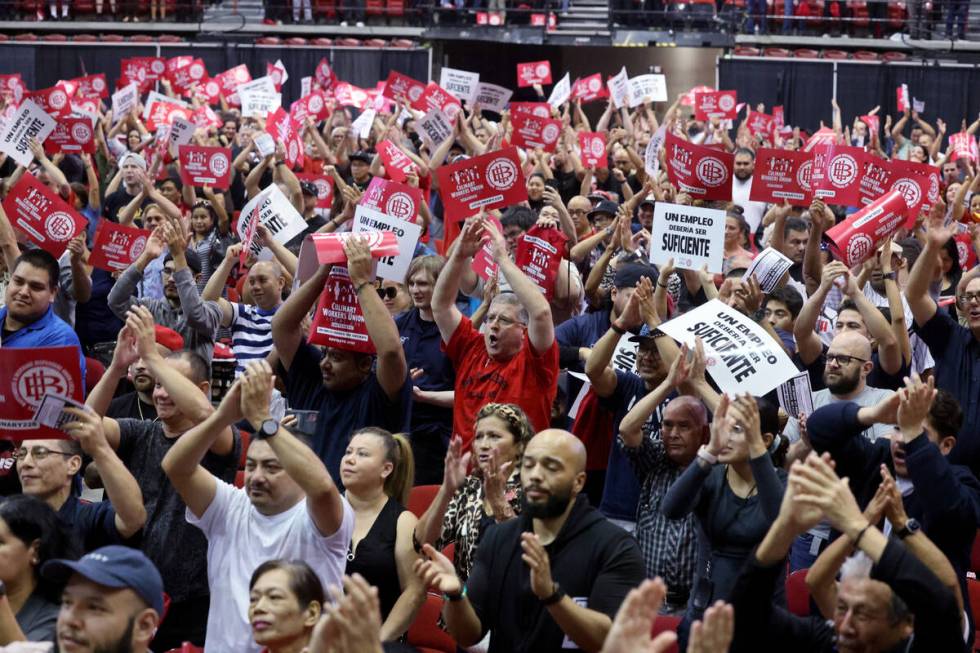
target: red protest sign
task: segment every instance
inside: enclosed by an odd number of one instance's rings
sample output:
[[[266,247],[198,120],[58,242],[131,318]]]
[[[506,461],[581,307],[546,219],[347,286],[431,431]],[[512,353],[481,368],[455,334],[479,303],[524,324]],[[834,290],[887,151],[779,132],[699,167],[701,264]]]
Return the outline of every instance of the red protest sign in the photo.
[[[77,83],[76,94],[88,97],[95,96],[105,99],[109,97],[108,86],[104,72],[76,78],[75,77],[72,81]]]
[[[19,105],[23,98],[26,89],[19,73],[0,75],[0,95],[6,100],[8,104]]]
[[[204,83],[208,78],[207,70],[203,60],[187,58],[189,61],[172,69],[168,68],[167,76],[171,83],[173,89],[177,92],[183,95],[189,94],[194,85]]]
[[[317,200],[316,207],[322,209],[329,209],[332,204],[334,196],[334,181],[332,177],[324,174],[308,173],[295,173],[297,178],[301,181],[305,181],[313,183],[317,189]]]
[[[952,160],[963,158],[975,163],[978,158],[978,148],[976,139],[970,134],[964,132],[960,132],[950,136],[950,148],[952,151]]]
[[[69,240],[85,229],[87,221],[63,200],[28,172],[25,172],[3,201],[3,207],[13,227],[26,235],[31,242],[58,258],[64,253]]]
[[[413,78],[395,71],[391,71],[385,83],[383,91],[383,96],[393,100],[400,101],[404,101],[412,105],[416,103],[425,91],[426,84]]]
[[[318,261],[322,265],[342,263],[346,263],[346,255],[344,251],[344,242],[349,238],[355,236],[366,237],[372,258],[379,258],[391,256],[397,256],[399,252],[397,236],[393,231],[385,231],[369,230],[354,234],[350,232],[336,233],[315,233],[311,235]]]
[[[771,138],[774,122],[772,116],[762,113],[754,111],[749,111],[746,120],[746,125],[750,133],[755,137],[761,136],[767,139]]]
[[[229,184],[231,167],[231,150],[227,148],[191,145],[179,145],[178,154],[180,165],[180,175],[183,183],[193,186],[202,186],[206,185],[219,190],[227,189]]]
[[[524,177],[516,147],[507,148],[437,168],[440,192],[447,220],[460,220],[486,210],[500,208],[526,200],[527,192]]]
[[[486,281],[492,277],[496,276],[498,267],[493,257],[492,250],[492,245],[489,241],[484,243],[474,256],[471,262],[471,267],[476,274]],[[494,225],[498,232],[503,233],[503,228],[499,220],[492,214],[487,214],[486,219]],[[457,227],[457,235],[459,230]]]
[[[907,84],[902,84],[896,88],[896,93],[897,109],[899,112],[903,112],[908,109],[912,108]]]
[[[302,164],[304,157],[304,150],[302,138],[302,125],[297,123],[280,107],[274,112],[269,114],[266,121],[266,130],[275,142],[284,144],[285,151],[285,161],[291,169]]]
[[[454,96],[434,82],[430,82],[426,87],[419,99],[419,101],[412,106],[418,110],[427,113],[433,109],[437,109],[441,111],[453,122],[462,108],[460,101]]]
[[[66,152],[71,153],[95,153],[95,139],[91,120],[86,117],[67,117],[59,120],[56,125],[54,130],[43,143],[44,150],[48,153]]]
[[[280,63],[276,63],[266,62],[266,75],[271,78],[275,87],[276,91],[280,91],[285,78],[288,77],[286,70]]]
[[[27,93],[26,97],[33,100],[41,109],[56,119],[67,116],[71,113],[70,100],[70,96],[64,86],[60,84],[52,87]]]
[[[859,118],[867,125],[868,131],[868,139],[870,140],[871,136],[878,133],[880,124],[880,118],[876,115],[863,115]]]
[[[825,236],[836,256],[850,268],[856,267],[875,254],[882,242],[897,231],[905,221],[906,205],[901,193],[893,190],[850,216],[844,221],[836,225],[826,232]]]
[[[120,75],[117,81],[117,88],[123,88],[133,83],[137,85],[141,93],[149,89],[152,83],[149,77],[149,62],[144,58],[134,57],[120,60]]]
[[[785,125],[785,119],[784,108],[781,104],[773,107],[772,113],[773,123],[776,129],[782,129]]]
[[[874,156],[868,156],[865,165],[860,181],[859,190],[859,201],[861,205],[869,204],[883,195],[891,189],[892,169],[887,159],[881,159]]]
[[[167,126],[172,125],[175,117],[179,117],[185,120],[190,120],[193,112],[188,108],[174,103],[166,102],[154,102],[150,108],[150,113],[146,121],[146,126],[148,130],[155,131],[162,126]]]
[[[603,82],[601,73],[595,73],[595,74],[582,78],[576,80],[571,89],[571,99],[586,103],[609,96],[608,88]]]
[[[3,380],[0,389],[0,425],[3,429],[4,438],[16,441],[28,439],[67,439],[67,434],[62,431],[38,424],[32,419],[46,394],[52,394],[69,397],[81,403],[84,399],[84,390],[77,347],[68,346],[64,347],[0,348],[0,376]]]
[[[219,128],[223,126],[223,122],[210,106],[206,105],[201,105],[196,109],[191,118],[197,128],[206,130],[212,127]]]
[[[939,198],[939,178],[938,169],[927,164],[918,163],[898,160],[890,161],[891,179],[891,189],[900,191],[905,201],[907,209],[907,225],[911,226],[922,211],[927,211]]]
[[[706,121],[715,118],[726,120],[736,118],[738,112],[737,107],[737,91],[716,91],[694,92],[695,120]]]
[[[414,163],[405,153],[389,140],[386,139],[377,145],[377,151],[383,163],[388,177],[394,181],[405,184],[408,174],[412,173],[417,174],[417,169]]]
[[[666,167],[669,179],[680,191],[688,193],[693,199],[712,200],[730,200],[732,196],[732,183],[734,164],[734,156],[730,153],[692,144],[668,133],[665,140]]]
[[[549,301],[553,298],[555,283],[568,237],[556,228],[542,228],[534,226],[519,238],[514,262],[542,292]]]
[[[209,105],[216,104],[219,100],[221,96],[221,87],[219,81],[213,78],[209,78],[202,81],[194,90],[194,96],[199,98],[203,102]]]
[[[236,105],[240,104],[236,91],[238,86],[252,80],[251,74],[245,64],[241,64],[225,71],[214,77],[219,86],[221,96],[228,102]]]
[[[562,123],[560,119],[542,118],[524,113],[515,113],[510,117],[513,128],[511,139],[512,144],[528,149],[539,148],[549,152],[554,150],[562,131]]]
[[[552,84],[550,61],[544,61],[517,63],[517,84],[519,88],[528,87],[537,84]]]
[[[96,230],[94,241],[88,263],[93,266],[110,272],[114,272],[127,269],[141,254],[151,233],[150,231],[102,220]]]
[[[552,114],[551,106],[546,102],[511,102],[510,107],[511,115],[522,113],[531,115],[542,118],[550,118]]]
[[[362,109],[367,105],[369,98],[367,91],[358,87],[356,87],[347,82],[340,82],[335,85],[333,89],[334,97],[339,105],[354,107]]]
[[[328,90],[337,82],[337,78],[325,57],[320,59],[314,71],[314,76],[315,80],[323,90]]]
[[[963,232],[955,235],[954,240],[956,244],[960,266],[962,270],[971,270],[977,263],[977,256],[969,233]]]
[[[807,152],[811,151],[816,147],[823,145],[831,145],[835,143],[837,139],[836,133],[830,128],[823,127],[816,132],[806,140],[803,150]]]
[[[810,203],[812,195],[809,176],[812,169],[809,153],[778,149],[761,148],[756,151],[756,159],[749,200],[780,204],[787,200],[794,206],[805,206]]]
[[[411,222],[414,222],[423,201],[422,194],[419,189],[397,182],[379,177],[374,177],[363,194],[358,204],[373,209],[390,216]]]
[[[317,121],[326,118],[329,112],[325,98],[321,91],[317,90],[310,93],[310,94],[292,103],[290,107],[290,116],[297,124],[304,124],[306,117],[310,117]]]
[[[813,149],[813,161],[812,184],[815,196],[828,203],[849,206],[858,206],[860,202],[860,185],[868,154],[861,148],[839,145],[821,145]]]
[[[310,344],[364,353],[375,353],[375,348],[369,337],[365,321],[355,289],[351,283],[347,268],[335,265],[331,269],[319,300],[309,335]]]
[[[606,152],[606,141],[605,134],[601,132],[579,132],[579,143],[582,163],[587,167],[604,167],[607,165]]]
[[[239,264],[244,267],[246,264],[248,257],[252,250],[260,219],[260,208],[262,201],[255,204],[242,240],[242,246],[239,256]]]

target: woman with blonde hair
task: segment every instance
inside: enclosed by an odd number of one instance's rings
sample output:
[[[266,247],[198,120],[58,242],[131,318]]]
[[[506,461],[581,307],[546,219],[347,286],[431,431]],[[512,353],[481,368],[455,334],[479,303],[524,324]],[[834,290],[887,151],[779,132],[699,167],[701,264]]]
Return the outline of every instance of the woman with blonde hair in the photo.
[[[411,541],[418,518],[405,508],[414,479],[414,462],[410,445],[402,434],[393,435],[382,428],[368,427],[354,432],[341,463],[340,476],[355,517],[355,522],[347,558],[346,574],[359,573],[372,585],[378,588],[383,622],[381,632],[382,641],[397,641],[407,631],[424,599],[424,588],[413,571],[413,562],[417,557]]]

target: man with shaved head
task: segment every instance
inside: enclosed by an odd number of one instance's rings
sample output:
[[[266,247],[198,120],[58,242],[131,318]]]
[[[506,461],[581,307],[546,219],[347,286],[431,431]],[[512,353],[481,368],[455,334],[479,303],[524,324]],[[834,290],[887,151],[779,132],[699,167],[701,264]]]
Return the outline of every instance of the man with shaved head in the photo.
[[[566,649],[599,650],[611,626],[612,619],[627,593],[645,577],[642,558],[635,540],[589,505],[584,495],[586,451],[580,439],[564,430],[550,429],[538,433],[526,446],[521,465],[521,481],[524,493],[524,509],[519,517],[489,527],[478,549],[475,562],[465,587],[456,575],[452,563],[428,544],[423,549],[426,559],[417,561],[416,572],[427,585],[445,594],[443,615],[450,633],[461,647],[473,646],[491,631],[489,652],[546,651]]]

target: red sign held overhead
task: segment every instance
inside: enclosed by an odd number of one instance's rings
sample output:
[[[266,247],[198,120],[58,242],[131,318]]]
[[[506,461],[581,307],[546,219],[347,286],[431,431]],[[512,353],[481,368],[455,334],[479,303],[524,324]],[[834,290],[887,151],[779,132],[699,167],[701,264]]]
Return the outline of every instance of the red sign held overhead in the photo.
[[[181,179],[183,183],[193,186],[202,186],[206,185],[219,190],[227,189],[229,184],[231,168],[231,150],[227,148],[191,145],[180,145],[178,149]]]
[[[513,144],[529,149],[534,148],[540,148],[547,152],[554,151],[562,132],[562,123],[560,119],[546,118],[541,118],[524,113],[514,113],[511,117],[513,128],[511,139]]]
[[[542,228],[535,226],[519,238],[514,262],[542,292],[549,301],[554,297],[555,282],[564,253],[568,237],[556,228]]]
[[[668,133],[665,140],[665,151],[666,169],[670,180],[680,191],[688,193],[693,199],[710,200],[730,200],[732,196],[732,182],[734,166],[734,155],[711,148],[694,145]]]
[[[736,118],[738,112],[737,107],[737,91],[710,91],[694,93],[695,120],[706,121],[715,118],[726,120]]]
[[[399,252],[397,236],[393,231],[366,231],[354,234],[350,232],[336,233],[315,233],[311,236],[317,256],[318,262],[323,265],[346,263],[346,255],[344,251],[344,244],[349,237],[366,237],[372,258],[381,258],[391,256],[397,256]]]
[[[753,111],[749,111],[746,121],[746,125],[752,135],[756,137],[762,137],[767,139],[771,138],[774,126],[774,121],[772,116],[762,113]]]
[[[505,207],[527,199],[527,191],[524,177],[516,147],[511,147],[437,168],[440,193],[447,219],[458,221],[487,210]]]
[[[329,112],[325,97],[321,91],[317,90],[312,92],[308,95],[292,103],[290,107],[290,117],[298,124],[303,124],[307,115],[317,121],[326,118]]]
[[[429,82],[419,99],[417,103],[413,104],[413,108],[426,113],[433,109],[437,109],[441,111],[448,117],[450,121],[454,121],[462,108],[460,101],[454,96],[434,82]]]
[[[355,289],[352,284],[346,267],[335,265],[330,270],[323,292],[320,297],[309,335],[310,344],[364,353],[375,353],[375,348],[369,337],[365,321]]]
[[[779,149],[760,148],[756,152],[756,158],[749,200],[754,201],[781,204],[786,201],[795,206],[806,206],[811,202],[812,190],[810,184],[810,174],[812,170],[811,157],[808,153]]]
[[[3,201],[3,207],[13,227],[26,235],[31,242],[47,251],[57,258],[63,254],[70,240],[84,229],[88,221],[45,185],[40,183],[31,173],[25,172]]]
[[[318,63],[315,69],[314,74],[315,81],[319,84],[322,89],[326,91],[330,89],[337,81],[336,75],[334,73],[326,58],[322,58]]]
[[[61,347],[19,348],[0,348],[0,377],[3,381],[0,390],[0,426],[4,438],[16,441],[28,439],[68,439],[65,432],[34,423],[33,418],[45,395],[50,394],[68,397],[80,402],[84,401],[84,386],[77,347]]]
[[[978,161],[978,149],[977,140],[970,134],[966,132],[959,132],[950,136],[950,148],[952,151],[952,159],[956,160],[961,158],[965,158],[974,163]]]
[[[421,190],[398,182],[374,176],[361,198],[359,204],[393,217],[414,223],[423,200]]]
[[[409,174],[417,174],[417,167],[413,161],[400,149],[391,141],[386,139],[378,144],[377,149],[379,155],[383,163],[388,177],[394,181],[401,183],[405,183]]]
[[[833,129],[824,127],[816,132],[806,140],[803,150],[809,152],[815,148],[822,145],[832,145],[836,142],[837,138],[836,134]]]
[[[181,58],[180,65],[172,68],[168,65],[167,78],[170,80],[173,90],[182,95],[189,94],[194,85],[204,83],[208,78],[207,69],[202,59]]]
[[[114,223],[107,220],[101,220],[97,228],[94,241],[88,263],[97,268],[111,272],[115,272],[127,269],[143,252],[147,239],[151,236],[151,231]]]
[[[859,188],[859,200],[861,205],[869,204],[884,195],[891,189],[892,169],[887,159],[881,159],[872,155],[867,157]]]
[[[890,161],[891,177],[891,189],[899,191],[905,200],[907,211],[906,215],[907,219],[906,226],[911,227],[921,212],[928,212],[932,205],[939,200],[940,190],[940,179],[939,168],[926,164],[898,160]]]
[[[0,96],[6,100],[8,104],[19,105],[22,100],[25,93],[25,88],[20,73],[6,74],[0,75]]]
[[[607,164],[606,149],[606,141],[605,134],[601,132],[579,132],[579,143],[582,163],[587,167],[605,167]]]
[[[384,97],[399,101],[403,101],[411,105],[417,103],[422,96],[426,88],[426,84],[413,78],[395,71],[391,71],[385,83],[383,93]]]
[[[214,80],[218,83],[221,95],[229,104],[240,105],[240,101],[237,94],[237,87],[242,84],[253,80],[246,64],[240,64],[215,76]]]
[[[296,177],[301,181],[305,181],[313,183],[317,189],[317,198],[316,207],[320,209],[329,209],[332,204],[334,196],[334,182],[333,178],[325,174],[307,173],[296,173]]]
[[[59,84],[49,88],[30,92],[26,96],[34,101],[40,108],[53,117],[57,119],[67,116],[71,113],[70,101],[71,97],[64,86]]]
[[[595,74],[582,78],[576,80],[571,89],[571,98],[586,103],[609,96],[609,90],[603,82],[601,73],[595,73]]]
[[[59,152],[76,153],[82,152],[92,154],[95,150],[95,139],[91,120],[86,117],[67,117],[58,121],[53,131],[44,142],[43,146],[45,151],[50,154]]]
[[[511,102],[510,105],[511,116],[521,113],[535,116],[541,118],[552,118],[552,107],[546,102]]]
[[[815,197],[822,199],[827,203],[849,206],[860,206],[860,187],[868,156],[862,148],[839,145],[821,145],[813,149],[813,163],[812,184]]]
[[[825,236],[838,258],[850,268],[856,267],[875,254],[882,242],[897,231],[904,223],[906,210],[905,201],[899,191],[894,190],[853,214],[844,221],[836,225],[826,232]]]
[[[76,78],[71,81],[78,83],[75,93],[86,97],[97,96],[104,99],[109,98],[109,91],[105,73],[100,73]]]
[[[303,126],[295,121],[280,107],[274,112],[269,114],[266,121],[266,130],[275,142],[284,144],[285,151],[285,161],[291,169],[302,164],[305,157],[304,152],[304,146],[302,138]]]
[[[550,61],[546,60],[542,61],[519,63],[517,65],[517,83],[519,88],[532,86],[535,84],[551,84],[552,82]]]

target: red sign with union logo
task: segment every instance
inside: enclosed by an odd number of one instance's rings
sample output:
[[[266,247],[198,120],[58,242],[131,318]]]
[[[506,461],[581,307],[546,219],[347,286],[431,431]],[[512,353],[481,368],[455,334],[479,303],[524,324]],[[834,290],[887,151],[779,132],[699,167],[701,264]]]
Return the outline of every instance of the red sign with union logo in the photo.
[[[96,96],[105,99],[109,98],[108,86],[106,79],[106,75],[102,73],[75,78],[71,81],[77,83],[76,94],[87,97]]]
[[[907,206],[907,219],[906,226],[912,227],[920,212],[928,211],[931,206],[938,201],[940,193],[940,181],[939,168],[926,164],[906,161],[896,160],[890,162],[891,178],[891,190],[898,190],[904,198]]]
[[[62,199],[28,172],[25,172],[3,201],[3,207],[13,227],[27,236],[30,241],[58,258],[64,253],[68,243],[72,238],[85,229],[87,221]]]
[[[513,144],[526,148],[540,148],[549,153],[554,150],[561,135],[562,129],[561,119],[543,118],[524,113],[514,113],[511,117],[513,128],[511,139]]]
[[[595,74],[582,78],[576,80],[572,87],[571,94],[572,99],[586,103],[609,96],[609,90],[603,82],[601,73],[595,73]]]
[[[883,159],[868,155],[859,187],[859,200],[862,205],[868,204],[882,196],[891,189],[892,169],[887,159]]]
[[[333,178],[324,174],[308,173],[295,173],[297,178],[301,181],[305,181],[313,183],[316,187],[317,191],[317,199],[316,208],[329,209],[332,204],[334,196],[334,182]]]
[[[217,75],[213,79],[218,83],[221,96],[225,98],[228,103],[236,105],[240,105],[240,101],[237,94],[237,87],[242,84],[253,80],[246,64],[240,64]]]
[[[821,145],[813,148],[813,163],[812,184],[815,196],[828,203],[849,206],[860,206],[860,187],[868,155],[862,148],[842,145]]]
[[[735,119],[737,115],[737,91],[718,91],[694,92],[695,120],[706,121],[716,118],[725,120],[730,119]]]
[[[420,99],[426,88],[426,84],[413,78],[395,71],[391,71],[385,83],[383,91],[383,96],[397,101],[404,101],[411,105],[416,103]]]
[[[423,200],[421,191],[417,188],[379,177],[374,177],[363,194],[358,204],[368,207],[395,218],[413,222],[418,214]]]
[[[322,92],[318,90],[312,92],[308,95],[294,102],[290,106],[290,116],[297,124],[303,124],[308,116],[317,121],[321,120],[327,117],[329,111],[326,100]]]
[[[668,133],[665,140],[665,152],[666,168],[670,181],[682,192],[688,193],[693,199],[710,200],[730,200],[732,196],[732,183],[734,164],[734,154],[696,145]]]
[[[392,180],[403,184],[407,179],[408,173],[413,173],[417,174],[417,169],[414,163],[405,153],[389,140],[387,139],[380,142],[376,148],[384,166],[387,174]]]
[[[365,321],[355,289],[350,280],[347,268],[335,265],[331,269],[319,300],[308,339],[311,344],[364,353],[375,353],[375,348],[369,337]],[[395,234],[388,232],[393,238]]]
[[[551,84],[552,80],[550,62],[546,60],[542,61],[517,63],[517,79],[518,87],[528,87],[537,84]]]
[[[579,132],[579,141],[582,163],[587,167],[604,167],[607,165],[606,156],[606,143],[605,134],[600,132]]]
[[[48,114],[55,118],[60,118],[71,114],[70,99],[70,95],[64,85],[60,83],[59,84],[49,88],[28,93],[27,97],[31,99]]]
[[[874,255],[881,243],[899,229],[905,221],[906,207],[904,198],[899,191],[893,190],[850,216],[844,221],[836,225],[826,232],[825,236],[838,258],[850,268],[855,267]]]
[[[280,107],[274,112],[269,114],[266,121],[266,129],[276,142],[284,144],[285,152],[285,160],[290,169],[303,164],[304,156],[304,147],[302,138],[303,126],[292,118]]]
[[[458,221],[487,210],[505,207],[527,199],[527,189],[516,146],[503,149],[436,168],[446,219]]]
[[[45,395],[50,394],[70,397],[80,402],[84,401],[84,386],[81,373],[78,347],[62,347],[22,348],[0,347],[0,377],[4,380],[0,389],[0,431],[5,439],[15,440],[34,439],[66,439],[67,435],[62,431],[37,424],[32,420]]]
[[[210,186],[215,189],[228,189],[231,167],[231,150],[227,148],[191,145],[180,145],[178,149],[181,179],[183,183],[193,186]]]
[[[462,108],[460,101],[454,96],[434,82],[429,82],[418,101],[412,104],[413,108],[426,113],[433,109],[438,109],[448,117],[452,123]]]
[[[511,116],[515,115],[519,113],[523,113],[533,115],[542,118],[550,118],[552,115],[552,107],[546,102],[511,102],[510,105]]]
[[[66,117],[58,121],[53,132],[45,140],[43,146],[47,153],[67,152],[74,153],[84,152],[92,154],[95,150],[95,139],[91,120],[86,117]]]
[[[568,237],[556,228],[541,228],[535,225],[519,239],[515,256],[515,263],[542,292],[549,301],[554,297],[555,282],[565,250]]]
[[[102,220],[96,230],[94,241],[88,263],[94,267],[111,272],[125,270],[143,253],[147,239],[152,235],[150,231]]]
[[[812,194],[810,182],[810,174],[812,170],[811,156],[807,153],[780,149],[761,148],[756,151],[756,160],[750,192],[750,200],[755,201],[781,204],[786,201],[795,206],[805,206],[810,203]]]

